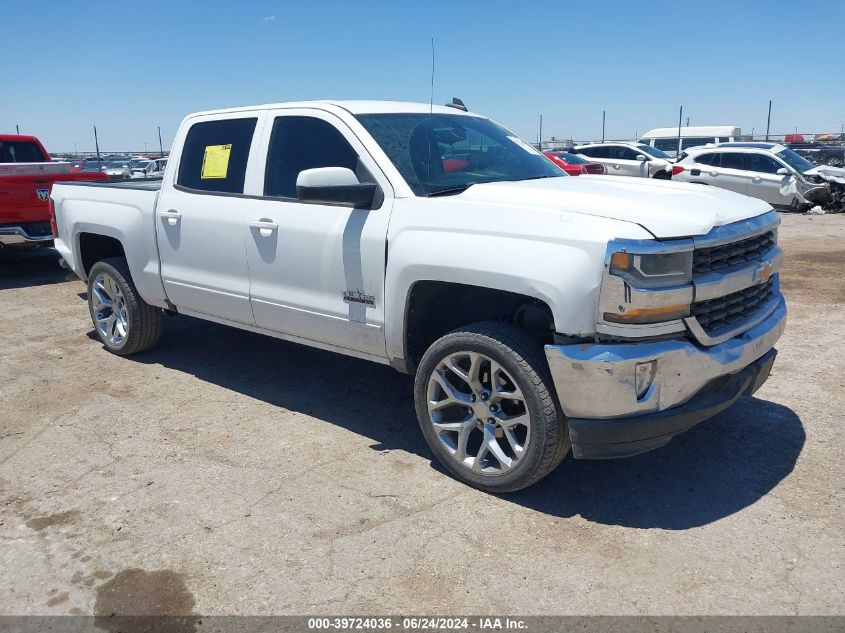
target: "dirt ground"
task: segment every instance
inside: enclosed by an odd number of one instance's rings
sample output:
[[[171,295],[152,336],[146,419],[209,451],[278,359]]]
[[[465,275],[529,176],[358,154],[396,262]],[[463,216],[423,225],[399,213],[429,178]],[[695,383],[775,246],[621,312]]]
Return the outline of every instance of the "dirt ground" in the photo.
[[[843,545],[845,366],[845,216],[787,215],[779,233],[787,256],[781,282],[789,303],[790,319],[770,381],[756,394],[657,451],[623,461],[566,461],[556,472],[529,490],[500,498],[476,491],[447,478],[432,462],[414,419],[411,379],[383,367],[184,317],[168,318],[159,348],[130,360],[107,354],[93,336],[82,283],[57,267],[55,252],[0,260],[0,614],[136,613],[265,614],[391,613],[616,614],[844,614]]]

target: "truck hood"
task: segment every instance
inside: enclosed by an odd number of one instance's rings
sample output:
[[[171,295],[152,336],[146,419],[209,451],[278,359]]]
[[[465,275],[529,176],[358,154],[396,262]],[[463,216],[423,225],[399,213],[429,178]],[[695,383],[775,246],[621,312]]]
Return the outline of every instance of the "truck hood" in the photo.
[[[704,235],[714,227],[755,217],[771,210],[771,205],[757,199],[709,186],[640,178],[583,175],[578,177],[565,177],[534,180],[475,184],[459,195],[463,200],[512,205],[516,208],[535,207],[539,209],[590,215],[630,222],[641,226],[659,239]]]

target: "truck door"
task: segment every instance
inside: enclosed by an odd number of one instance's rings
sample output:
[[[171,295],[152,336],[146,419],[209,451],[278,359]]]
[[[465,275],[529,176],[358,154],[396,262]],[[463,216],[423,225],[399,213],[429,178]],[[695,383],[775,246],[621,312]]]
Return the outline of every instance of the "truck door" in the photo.
[[[381,357],[385,357],[384,306],[385,243],[393,190],[375,162],[347,124],[331,113],[310,109],[283,109],[268,113],[260,162],[265,168],[262,201],[246,219],[249,223],[246,249],[251,278],[250,296],[257,326],[295,337],[327,344]],[[380,191],[373,209],[298,201],[295,182],[300,171],[321,167],[346,167],[356,173],[360,182],[376,182]]]
[[[182,147],[174,147],[174,158],[164,180],[156,211],[156,228],[163,283],[169,300],[183,313],[211,316],[238,323],[253,324],[254,320],[249,300],[249,277],[245,244],[249,233],[246,220],[258,213],[254,208],[259,202],[244,195],[249,165],[253,160],[262,120],[258,115],[238,113],[210,118],[197,118],[182,138]]]

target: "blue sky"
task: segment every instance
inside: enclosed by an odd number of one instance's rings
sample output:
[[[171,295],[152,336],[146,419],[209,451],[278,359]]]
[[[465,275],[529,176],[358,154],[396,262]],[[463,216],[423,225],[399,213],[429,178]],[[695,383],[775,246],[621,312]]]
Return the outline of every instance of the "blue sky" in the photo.
[[[156,148],[158,124],[168,146],[184,114],[203,109],[302,99],[359,98],[429,101],[431,36],[435,38],[436,60],[435,102],[443,103],[458,95],[474,110],[490,116],[530,140],[536,140],[540,113],[544,114],[544,137],[591,139],[601,135],[601,110],[607,109],[607,137],[629,137],[653,127],[676,125],[681,104],[692,125],[735,124],[747,132],[765,130],[768,99],[773,99],[772,132],[839,131],[845,122],[845,48],[835,30],[845,24],[845,3],[841,1],[697,2],[544,2],[462,1],[326,2],[145,0],[141,2],[87,2],[1,0],[4,62],[0,69],[0,132],[21,131],[39,136],[50,151],[93,150],[92,122],[98,125],[101,150]]]

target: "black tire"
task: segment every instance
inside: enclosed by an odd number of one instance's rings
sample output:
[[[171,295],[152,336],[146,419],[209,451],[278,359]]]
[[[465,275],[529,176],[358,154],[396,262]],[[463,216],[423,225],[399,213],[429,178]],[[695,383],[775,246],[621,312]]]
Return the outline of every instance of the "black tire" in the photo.
[[[108,351],[121,356],[128,356],[148,350],[158,343],[162,328],[162,310],[146,303],[137,292],[125,258],[119,257],[99,261],[93,265],[88,275],[88,303],[91,319],[98,337]],[[121,342],[115,344],[105,337],[98,324],[94,308],[95,293],[94,288],[95,281],[102,272],[109,275],[121,290],[125,307],[127,331]]]
[[[842,157],[834,156],[829,156],[825,162],[829,166],[838,167],[842,167],[844,162]]]
[[[665,180],[671,180],[671,171],[661,170],[663,171],[657,172],[652,176],[652,179]]]
[[[542,347],[517,327],[494,322],[471,324],[450,333],[435,341],[422,357],[416,372],[414,393],[417,416],[424,438],[437,459],[449,473],[459,480],[473,487],[492,493],[512,492],[530,486],[548,474],[558,466],[570,448],[568,428],[557,404],[548,367]],[[432,374],[440,362],[449,356],[461,352],[478,352],[498,363],[513,380],[524,396],[525,410],[530,414],[531,434],[522,457],[510,471],[496,475],[477,474],[457,461],[438,438],[428,411],[428,384]]]

